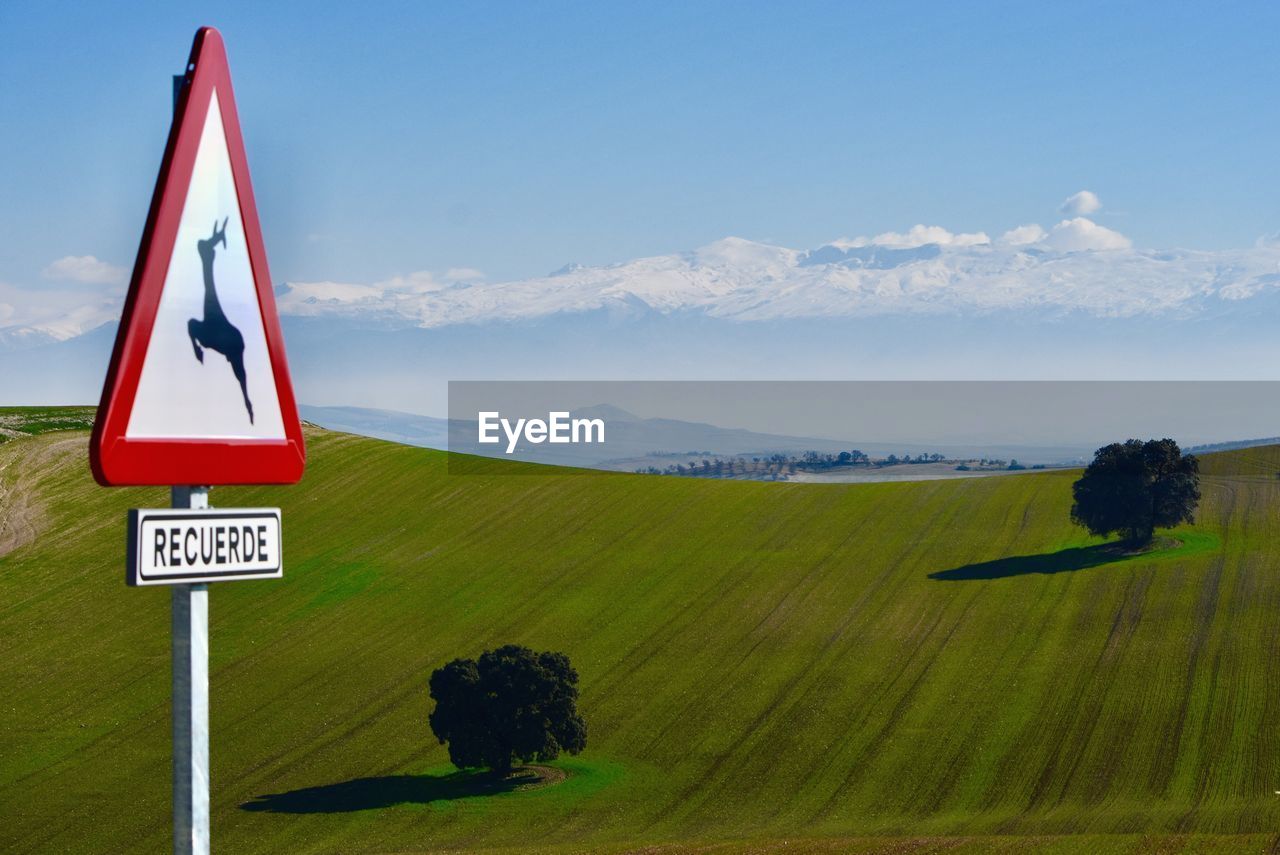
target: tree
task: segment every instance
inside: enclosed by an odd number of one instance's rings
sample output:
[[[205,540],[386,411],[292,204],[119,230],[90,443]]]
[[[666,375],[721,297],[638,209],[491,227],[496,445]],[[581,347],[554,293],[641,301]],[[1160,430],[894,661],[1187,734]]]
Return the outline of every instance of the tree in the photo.
[[[574,756],[586,747],[586,725],[576,708],[578,675],[563,652],[536,652],[524,646],[508,645],[483,653],[477,660],[457,658],[431,674],[430,695],[436,703],[428,722],[441,745],[447,743],[451,762],[459,768],[486,767],[504,775],[517,763],[554,760],[562,750]]]
[[[1123,443],[1113,443],[1097,450],[1093,461],[1073,486],[1074,503],[1071,512],[1072,520],[1096,535],[1104,536],[1120,532],[1132,545],[1145,545],[1151,541],[1156,528],[1166,528],[1194,520],[1194,513],[1200,499],[1198,461],[1194,455],[1183,455],[1178,445],[1171,438],[1145,441],[1131,439]]]

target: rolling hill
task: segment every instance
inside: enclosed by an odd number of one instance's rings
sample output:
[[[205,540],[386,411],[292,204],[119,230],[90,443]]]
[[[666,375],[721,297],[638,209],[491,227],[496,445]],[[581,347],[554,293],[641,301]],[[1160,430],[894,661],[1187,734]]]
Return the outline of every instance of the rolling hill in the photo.
[[[1180,547],[1124,559],[1100,551],[1067,521],[1072,472],[905,484],[815,485],[704,481],[495,464],[476,475],[448,474],[445,453],[313,430],[306,479],[291,488],[216,488],[215,506],[279,505],[285,510],[285,579],[215,586],[211,599],[213,846],[227,852],[611,851],[681,852],[1014,851],[1102,852],[1265,851],[1279,839],[1280,792],[1280,447],[1251,448],[1207,457],[1198,525],[1177,531]],[[0,847],[6,851],[153,852],[169,848],[169,593],[123,585],[124,510],[168,505],[166,491],[98,489],[86,469],[86,432],[60,431],[0,443]],[[558,762],[569,778],[544,789],[485,794],[452,770],[427,728],[426,676],[446,660],[506,641],[566,651],[580,672],[589,750]]]

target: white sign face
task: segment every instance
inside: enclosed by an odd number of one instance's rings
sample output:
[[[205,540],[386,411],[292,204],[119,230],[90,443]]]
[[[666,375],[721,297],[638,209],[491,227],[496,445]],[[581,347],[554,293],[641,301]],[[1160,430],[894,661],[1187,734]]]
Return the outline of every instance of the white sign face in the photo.
[[[161,510],[130,510],[128,525],[128,583],[135,586],[196,583],[228,580],[280,578],[282,574],[282,541],[280,509],[165,509]]]
[[[230,162],[216,91],[208,110],[177,235],[126,432],[128,438],[257,439],[285,439],[285,433]]]

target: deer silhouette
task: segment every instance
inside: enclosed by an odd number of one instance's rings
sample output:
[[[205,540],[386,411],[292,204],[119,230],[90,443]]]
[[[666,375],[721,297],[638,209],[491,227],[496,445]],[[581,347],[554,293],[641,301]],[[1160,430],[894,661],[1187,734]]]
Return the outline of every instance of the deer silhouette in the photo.
[[[244,342],[242,334],[227,318],[219,302],[213,276],[213,266],[216,244],[221,243],[226,248],[226,228],[229,218],[225,218],[221,228],[214,222],[212,235],[207,239],[197,240],[197,247],[202,261],[204,289],[203,320],[192,319],[188,320],[188,331],[196,358],[203,364],[204,360],[204,349],[210,349],[223,354],[229,363],[241,389],[250,423],[254,422],[253,407],[247,392],[246,375],[244,364]]]

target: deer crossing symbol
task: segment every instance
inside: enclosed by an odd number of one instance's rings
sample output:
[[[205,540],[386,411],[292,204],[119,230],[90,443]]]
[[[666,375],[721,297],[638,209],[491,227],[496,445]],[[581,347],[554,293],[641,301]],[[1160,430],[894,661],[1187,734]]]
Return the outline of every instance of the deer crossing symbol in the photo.
[[[222,354],[226,358],[241,389],[250,423],[254,420],[252,404],[248,395],[244,362],[244,342],[242,334],[227,318],[219,302],[213,276],[213,266],[216,244],[221,243],[226,248],[226,228],[229,218],[225,218],[221,228],[214,221],[213,232],[209,239],[197,240],[197,247],[202,261],[204,289],[203,319],[199,320],[193,318],[188,321],[188,331],[197,361],[204,363],[204,349],[210,349]]]

